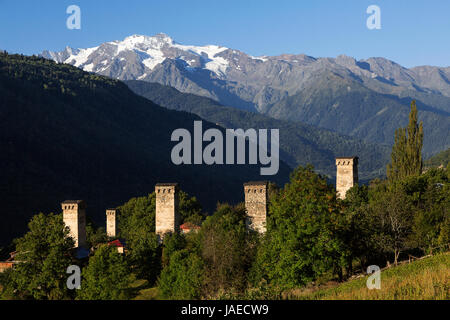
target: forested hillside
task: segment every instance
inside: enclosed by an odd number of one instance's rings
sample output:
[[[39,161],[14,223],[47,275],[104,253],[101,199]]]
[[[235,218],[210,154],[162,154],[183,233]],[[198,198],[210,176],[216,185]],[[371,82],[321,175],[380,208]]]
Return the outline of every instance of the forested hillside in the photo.
[[[0,58],[0,198],[1,204],[0,243],[10,242],[13,237],[22,234],[30,217],[39,212],[60,211],[60,202],[66,199],[83,199],[87,201],[87,214],[100,224],[104,224],[104,210],[108,207],[114,207],[132,197],[152,193],[157,182],[179,182],[184,190],[197,196],[206,211],[211,212],[218,201],[240,202],[243,198],[242,182],[260,179],[259,165],[219,166],[174,166],[171,161],[171,134],[177,127],[192,130],[194,120],[201,120],[198,116],[163,108],[131,92],[128,87],[119,81],[85,72],[75,67],[39,58],[1,53]],[[280,184],[286,181],[290,170],[285,164],[280,163],[280,170],[277,176],[269,176]],[[215,125],[204,121],[204,130]]]
[[[360,159],[359,175],[362,181],[383,176],[389,156],[390,148],[386,146],[365,142],[327,130],[300,123],[278,120],[260,114],[223,106],[211,99],[191,94],[182,93],[172,87],[141,81],[124,81],[135,93],[143,96],[160,105],[171,109],[185,111],[196,114],[205,119],[227,128],[278,128],[280,132],[280,157],[292,167],[300,165],[313,164],[316,170],[331,177],[335,177],[335,158],[341,156],[357,155]]]
[[[438,167],[442,165],[442,166],[446,167],[450,161],[450,148],[437,154],[426,160],[424,164],[425,164],[426,167]]]
[[[274,118],[301,122],[331,130],[370,142],[381,143],[392,145],[394,141],[394,134],[396,127],[407,124],[409,105],[414,98],[408,97],[400,98],[391,94],[384,94],[368,89],[358,79],[348,78],[332,72],[325,72],[316,75],[298,92],[275,103],[265,108],[264,113]],[[430,155],[450,147],[450,113],[417,99],[417,103],[419,110],[419,119],[424,122],[424,155]],[[448,97],[442,97],[446,102],[447,106],[450,101]],[[425,97],[419,96],[422,100]]]

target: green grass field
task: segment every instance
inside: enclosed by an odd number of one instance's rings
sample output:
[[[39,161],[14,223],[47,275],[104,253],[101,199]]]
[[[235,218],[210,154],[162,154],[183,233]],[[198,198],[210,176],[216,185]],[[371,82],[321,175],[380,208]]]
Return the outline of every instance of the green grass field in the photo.
[[[359,279],[353,280],[327,288],[299,290],[294,290],[286,298],[293,299],[318,300],[430,300],[450,300],[450,253],[446,253],[438,255],[384,270],[381,273],[381,290],[374,289],[370,290],[366,287],[367,276]]]
[[[149,287],[148,282],[147,280],[143,280],[142,279],[134,281],[130,287],[131,292],[134,294],[134,298],[131,300],[157,300],[159,299],[158,295],[158,291],[157,287]]]
[[[318,288],[297,289],[283,294],[283,299],[302,300],[450,300],[450,253],[444,253],[420,260],[387,269],[381,272],[381,290],[374,289],[370,290],[366,287],[367,276],[343,283],[336,283],[324,285]],[[133,284],[136,294],[135,300],[152,300],[159,299],[158,295],[158,291],[156,287],[149,288],[145,280],[138,280]]]

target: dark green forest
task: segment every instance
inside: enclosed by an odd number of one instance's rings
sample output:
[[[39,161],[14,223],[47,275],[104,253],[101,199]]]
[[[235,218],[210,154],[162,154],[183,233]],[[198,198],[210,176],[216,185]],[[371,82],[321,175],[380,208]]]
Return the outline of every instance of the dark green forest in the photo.
[[[322,129],[298,122],[292,122],[280,120],[256,113],[240,110],[236,108],[223,106],[211,99],[191,94],[182,93],[173,88],[150,82],[130,80],[125,82],[133,91],[164,107],[175,110],[191,112],[207,120],[226,128],[280,128],[280,158],[294,168],[299,165],[314,164],[315,170],[334,179],[336,170],[335,163],[335,158],[344,155],[358,155],[360,159],[360,180],[367,182],[374,178],[383,176],[385,167],[389,159],[390,147],[360,140],[331,131]]]

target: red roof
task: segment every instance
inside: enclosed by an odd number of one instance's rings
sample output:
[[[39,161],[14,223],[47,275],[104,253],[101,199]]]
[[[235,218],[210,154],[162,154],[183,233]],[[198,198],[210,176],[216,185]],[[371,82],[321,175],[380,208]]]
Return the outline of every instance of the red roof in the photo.
[[[199,229],[200,229],[200,226],[196,225],[192,223],[187,222],[187,223],[182,224],[180,227],[180,229],[184,230]]]
[[[118,247],[125,247],[125,242],[123,240],[117,239],[109,242],[108,241],[108,245]]]
[[[10,261],[5,261],[3,262],[4,261],[0,262],[0,266],[3,267],[12,267],[14,264],[14,262]]]

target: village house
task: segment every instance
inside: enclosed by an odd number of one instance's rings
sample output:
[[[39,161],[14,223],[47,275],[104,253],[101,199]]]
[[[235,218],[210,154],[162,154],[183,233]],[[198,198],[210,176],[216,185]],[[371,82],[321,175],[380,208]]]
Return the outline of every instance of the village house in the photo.
[[[199,231],[201,227],[192,223],[188,222],[183,224],[180,226],[180,232],[183,234],[187,234],[191,232],[197,232]]]

